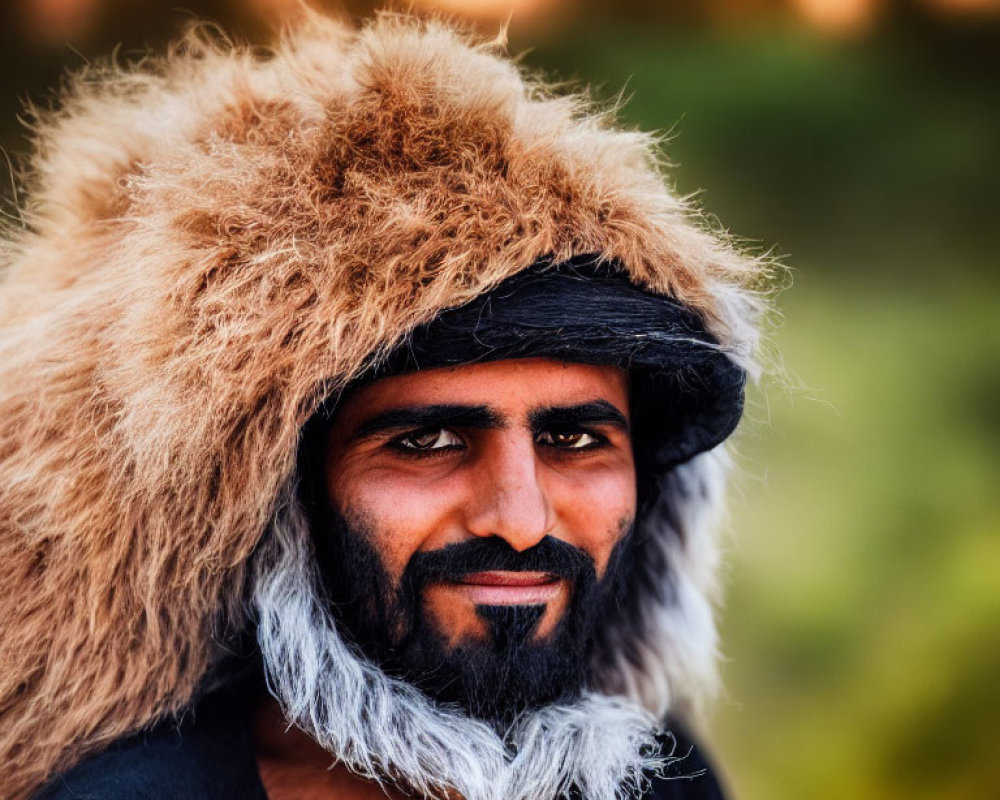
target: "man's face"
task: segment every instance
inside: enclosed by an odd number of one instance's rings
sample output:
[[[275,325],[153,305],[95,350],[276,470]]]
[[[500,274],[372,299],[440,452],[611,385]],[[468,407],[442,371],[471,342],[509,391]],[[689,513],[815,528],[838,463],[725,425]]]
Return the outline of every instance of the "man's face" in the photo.
[[[324,475],[331,515],[317,535],[322,567],[343,622],[367,653],[444,699],[486,709],[494,701],[468,694],[515,694],[515,708],[553,701],[582,681],[589,635],[610,595],[621,542],[635,517],[636,481],[630,436],[626,374],[618,368],[525,359],[430,370],[384,379],[361,388],[343,402],[327,434]],[[486,676],[495,685],[469,687]]]

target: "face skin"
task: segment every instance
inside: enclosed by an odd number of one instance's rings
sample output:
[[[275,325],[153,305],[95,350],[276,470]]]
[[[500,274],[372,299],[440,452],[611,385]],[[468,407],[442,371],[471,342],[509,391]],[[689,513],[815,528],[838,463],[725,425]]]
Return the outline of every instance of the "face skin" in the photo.
[[[591,558],[599,581],[636,510],[635,470],[629,432],[627,377],[621,369],[540,359],[519,359],[424,371],[380,380],[358,390],[344,401],[328,433],[324,477],[330,504],[343,516],[362,521],[391,584],[397,584],[414,556],[482,538],[498,537],[517,552],[527,551],[548,536],[577,548]],[[493,635],[481,607],[536,607],[542,609],[532,637],[543,641],[556,627],[571,601],[572,582],[542,571],[489,570],[466,574],[459,580],[432,581],[423,589],[422,606],[433,628],[452,646]]]
[[[383,629],[413,604],[387,602],[388,615],[345,614],[345,607],[364,607],[378,595],[403,595],[401,587],[412,574],[457,571],[461,580],[428,580],[419,584],[416,652],[423,656],[412,672],[443,675],[443,689],[420,685],[440,701],[459,704],[503,733],[521,709],[573,697],[586,673],[587,627],[600,623],[602,605],[617,606],[616,593],[625,573],[627,535],[637,509],[626,374],[618,369],[527,358],[421,372],[372,382],[342,401],[325,437],[322,474],[327,503],[313,521],[313,536],[324,577],[349,591],[332,606],[350,639],[368,624]],[[290,728],[276,702],[268,701],[254,713],[258,768],[269,796],[398,797],[394,790],[357,777],[341,764],[330,768],[329,755],[307,735]],[[484,562],[545,564],[562,578],[543,570],[467,570],[478,549]],[[407,659],[413,651],[391,642],[391,648]],[[472,688],[454,691],[468,677]]]

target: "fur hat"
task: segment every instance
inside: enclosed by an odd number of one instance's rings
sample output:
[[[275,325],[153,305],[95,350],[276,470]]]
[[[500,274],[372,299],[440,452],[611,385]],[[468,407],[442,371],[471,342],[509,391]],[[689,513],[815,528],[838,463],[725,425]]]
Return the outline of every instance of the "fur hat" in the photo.
[[[699,224],[663,181],[652,137],[619,129],[577,97],[557,96],[498,55],[498,43],[478,43],[441,24],[384,14],[360,29],[312,17],[266,55],[190,35],[167,56],[130,68],[108,67],[77,75],[58,110],[37,123],[23,228],[9,233],[3,246],[0,291],[0,561],[7,582],[0,597],[0,783],[5,797],[25,798],[48,777],[113,740],[188,707],[231,634],[245,627],[250,556],[270,531],[294,480],[301,429],[321,403],[445,309],[460,307],[544,258],[558,264],[588,253],[617,266],[634,286],[677,301],[697,315],[727,358],[752,372],[759,301],[749,289],[765,268]],[[711,608],[716,551],[712,533],[720,505],[727,458],[718,447],[660,475],[659,502],[641,520],[646,546],[634,583],[640,617],[634,626],[607,637],[613,677],[604,688],[661,715],[712,680],[715,645]]]

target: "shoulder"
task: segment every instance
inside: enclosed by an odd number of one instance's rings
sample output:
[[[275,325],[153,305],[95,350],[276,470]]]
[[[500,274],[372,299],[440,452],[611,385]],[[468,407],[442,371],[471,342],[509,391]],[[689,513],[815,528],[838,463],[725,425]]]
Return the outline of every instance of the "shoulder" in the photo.
[[[115,743],[111,748],[80,763],[72,769],[49,782],[35,800],[166,800],[170,798],[184,798],[188,800],[207,800],[205,782],[199,774],[198,764],[182,746],[174,746],[168,741],[168,737],[156,735],[151,739],[137,738]]]
[[[668,720],[667,732],[660,737],[662,752],[669,762],[662,774],[652,779],[649,791],[645,794],[645,800],[726,800],[718,775],[704,752],[682,725]]]
[[[208,704],[199,708],[181,723],[165,722],[146,732],[116,742],[106,750],[86,759],[67,772],[54,778],[35,796],[35,800],[227,800],[267,800],[257,770],[252,739],[243,719],[234,718],[229,710]]]

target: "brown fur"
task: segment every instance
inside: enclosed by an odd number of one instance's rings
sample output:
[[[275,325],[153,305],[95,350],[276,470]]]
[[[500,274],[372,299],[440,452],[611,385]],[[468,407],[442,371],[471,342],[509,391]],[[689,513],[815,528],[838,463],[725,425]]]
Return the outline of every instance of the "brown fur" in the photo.
[[[220,650],[216,643],[227,619],[238,626],[246,560],[271,519],[279,490],[293,469],[299,429],[321,397],[345,384],[373,352],[384,351],[415,325],[487,289],[540,257],[599,252],[623,262],[635,281],[676,296],[704,312],[723,341],[743,354],[753,335],[745,286],[762,268],[695,224],[659,174],[650,137],[614,129],[575,97],[554,97],[495,54],[496,46],[471,43],[445,26],[383,15],[359,32],[325,19],[310,19],[265,58],[192,35],[161,61],[78,77],[61,108],[38,125],[26,227],[6,244],[0,311],[0,555],[5,583],[0,599],[0,793],[25,798],[48,777],[108,742],[185,706]]]

